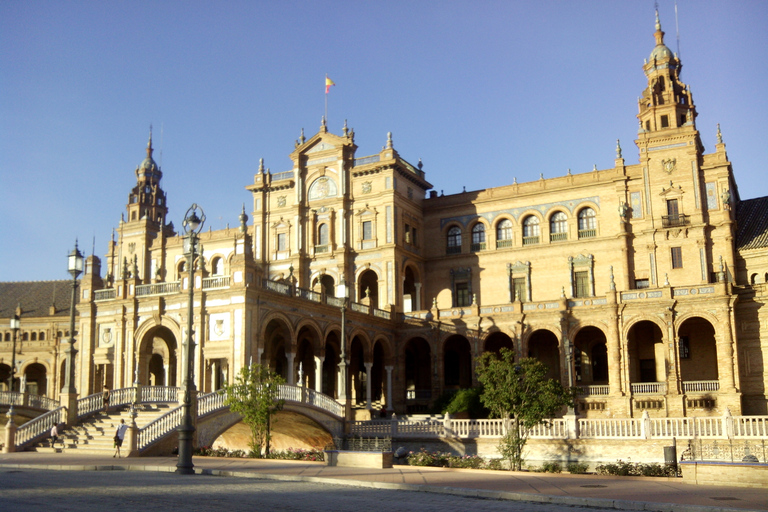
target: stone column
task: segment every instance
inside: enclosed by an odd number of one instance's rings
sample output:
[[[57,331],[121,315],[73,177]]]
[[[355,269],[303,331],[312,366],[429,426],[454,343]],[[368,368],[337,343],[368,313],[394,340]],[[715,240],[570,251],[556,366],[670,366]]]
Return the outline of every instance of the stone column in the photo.
[[[393,366],[385,366],[385,370],[387,375],[387,386],[386,401],[387,411],[390,412],[394,411],[392,404],[392,376]]]
[[[324,357],[314,356],[315,364],[315,391],[322,394],[323,384],[322,369],[324,361]]]
[[[365,362],[364,364],[366,372],[366,409],[370,411],[372,409],[371,398],[372,395],[371,390],[371,370],[374,363]]]
[[[295,352],[286,352],[287,364],[287,376],[286,383],[289,385],[295,385],[294,368]]]
[[[725,322],[722,326],[723,333],[718,338],[716,345],[718,372],[719,381],[722,391],[729,393],[736,393],[734,377],[733,366],[734,349],[733,351],[733,340],[730,322]]]
[[[414,283],[415,291],[415,299],[412,303],[414,307],[413,308],[414,311],[420,311],[422,308],[421,292],[422,284],[420,283]],[[414,304],[413,304],[414,301],[416,303]]]
[[[621,373],[621,351],[617,323],[618,317],[611,315],[608,322],[609,328],[606,338],[606,345],[608,360],[609,394],[612,396],[620,396],[624,393],[622,392]]]

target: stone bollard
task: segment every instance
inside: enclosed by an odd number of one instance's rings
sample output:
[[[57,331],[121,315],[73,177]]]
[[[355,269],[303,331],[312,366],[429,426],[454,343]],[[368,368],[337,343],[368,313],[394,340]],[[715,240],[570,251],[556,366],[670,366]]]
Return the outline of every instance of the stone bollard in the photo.
[[[127,450],[127,457],[139,457],[138,444],[138,428],[135,420],[137,415],[134,407],[132,406],[129,414],[130,418],[130,422],[126,431],[124,440]]]
[[[12,404],[7,414],[8,420],[5,429],[5,444],[3,448],[3,453],[11,453],[16,451],[15,442],[15,438],[16,434],[17,426],[14,421],[14,410]]]

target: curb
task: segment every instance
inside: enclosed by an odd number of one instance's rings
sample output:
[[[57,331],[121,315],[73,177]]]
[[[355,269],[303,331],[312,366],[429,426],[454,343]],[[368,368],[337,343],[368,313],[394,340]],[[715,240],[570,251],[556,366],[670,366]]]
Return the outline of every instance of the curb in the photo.
[[[326,484],[353,487],[430,493],[482,498],[488,499],[598,508],[626,511],[671,512],[763,512],[752,509],[739,509],[698,505],[689,505],[581,497],[545,495],[453,487],[449,487],[329,478],[320,477],[269,474],[239,470],[197,469],[193,473],[197,475],[264,480],[289,481]],[[60,471],[137,471],[167,473],[175,472],[174,466],[124,465],[64,465],[36,464],[1,464],[0,468],[49,470]]]

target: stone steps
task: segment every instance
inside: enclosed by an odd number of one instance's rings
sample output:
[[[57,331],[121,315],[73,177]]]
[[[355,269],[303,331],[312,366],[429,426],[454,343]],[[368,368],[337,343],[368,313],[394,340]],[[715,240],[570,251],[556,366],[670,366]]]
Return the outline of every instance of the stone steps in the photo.
[[[44,453],[53,453],[74,452],[86,454],[95,454],[114,453],[114,436],[121,419],[127,424],[131,421],[129,407],[123,407],[112,410],[107,414],[100,412],[88,418],[80,424],[72,427],[60,430],[59,438],[55,446],[52,446],[51,439],[47,438],[33,446],[29,450]],[[140,429],[179,405],[175,403],[160,403],[158,404],[142,404],[136,412],[136,424]]]

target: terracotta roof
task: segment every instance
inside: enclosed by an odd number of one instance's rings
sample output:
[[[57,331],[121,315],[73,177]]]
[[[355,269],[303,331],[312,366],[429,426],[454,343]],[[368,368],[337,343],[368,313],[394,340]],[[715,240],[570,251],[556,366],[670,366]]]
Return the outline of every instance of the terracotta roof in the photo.
[[[17,305],[21,305],[22,315],[22,321],[24,316],[39,317],[45,317],[50,316],[50,307],[55,306],[54,316],[68,316],[70,312],[71,297],[72,291],[71,280],[60,280],[54,281],[6,282],[0,282],[0,318],[7,319],[13,316]]]
[[[745,250],[763,248],[768,248],[768,196],[740,201],[737,208],[737,250]]]

